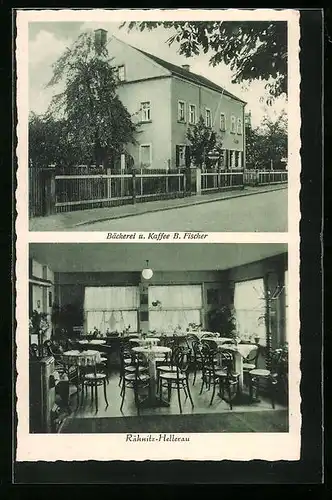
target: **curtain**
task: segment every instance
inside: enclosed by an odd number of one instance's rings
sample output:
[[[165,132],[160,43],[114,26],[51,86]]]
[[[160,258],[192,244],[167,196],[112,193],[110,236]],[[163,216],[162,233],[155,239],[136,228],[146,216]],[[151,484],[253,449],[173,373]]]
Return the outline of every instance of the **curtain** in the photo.
[[[126,287],[85,287],[85,310],[101,311],[108,310],[126,309],[128,310],[138,308],[139,302],[139,292],[138,287],[130,286]]]
[[[84,307],[86,324],[85,324],[87,332],[93,331],[95,327],[103,333],[108,330],[111,332],[121,332],[129,327],[129,331],[136,332],[138,328],[137,319],[137,312],[139,305],[139,292],[138,287],[129,286],[127,287],[86,287],[85,292]]]
[[[149,318],[150,330],[156,330],[160,332],[173,332],[176,330],[186,331],[190,323],[201,324],[202,292],[201,285],[171,285],[169,286],[149,286]],[[157,307],[152,304],[158,302]]]
[[[152,302],[160,301],[162,309],[184,309],[182,308],[194,309],[202,307],[202,294],[201,285],[172,285],[168,286],[149,286],[149,308],[153,307]]]
[[[92,332],[95,327],[102,333],[105,334],[107,331],[112,332],[121,332],[128,328],[130,332],[137,332],[137,311],[86,311],[86,332]]]
[[[234,301],[235,315],[238,334],[242,340],[249,340],[255,336],[259,336],[260,340],[259,343],[264,346],[266,345],[266,331],[264,315],[265,315],[265,297],[264,283],[263,279],[257,279],[240,282],[235,282]]]
[[[163,310],[159,311],[149,311],[149,320],[150,330],[155,330],[161,333],[173,332],[179,329],[184,332],[185,332],[188,327],[190,323],[200,324],[201,321],[200,316],[200,310],[168,310],[164,311]]]

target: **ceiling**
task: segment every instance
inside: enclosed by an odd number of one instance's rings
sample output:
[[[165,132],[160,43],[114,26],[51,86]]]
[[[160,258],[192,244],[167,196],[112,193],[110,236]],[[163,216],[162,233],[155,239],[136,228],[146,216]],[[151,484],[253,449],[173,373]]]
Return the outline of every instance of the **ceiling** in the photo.
[[[78,272],[139,271],[146,265],[146,259],[150,260],[148,265],[155,271],[173,271],[224,270],[253,262],[279,254],[287,252],[287,244],[282,243],[262,244],[253,243],[235,244],[211,243],[207,244],[193,243],[154,243],[150,244],[140,243],[110,243],[30,243],[30,257],[42,264],[47,265],[53,272]]]

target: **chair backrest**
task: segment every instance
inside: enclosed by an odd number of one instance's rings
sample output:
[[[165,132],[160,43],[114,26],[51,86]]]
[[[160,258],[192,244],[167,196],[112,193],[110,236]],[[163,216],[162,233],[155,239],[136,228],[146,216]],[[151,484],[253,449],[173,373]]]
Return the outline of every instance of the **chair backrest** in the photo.
[[[194,334],[188,334],[190,335],[186,335],[185,340],[186,345],[188,348],[192,348],[192,345],[193,343],[198,341],[200,339]]]
[[[215,346],[211,345],[211,343],[204,340],[201,344],[201,348],[200,351],[201,351],[202,367],[203,371],[207,370],[213,374],[215,371],[215,365],[214,360],[217,352],[217,348]]]
[[[39,357],[39,352],[38,345],[34,343],[32,343],[29,348],[29,351],[31,358],[35,359]]]
[[[231,374],[234,370],[234,355],[233,351],[221,350],[219,356],[221,368],[222,368],[226,371],[227,375],[231,375]]]
[[[212,338],[208,338],[202,338],[202,343],[207,344],[211,347],[210,348],[216,351],[217,351],[218,347],[218,344]]]
[[[249,352],[248,356],[245,357],[244,362],[252,364],[256,364],[254,365],[257,366],[258,359],[260,350],[259,351],[259,346],[253,346],[252,350]]]
[[[189,370],[190,365],[192,356],[191,355],[191,349],[189,349],[183,346],[175,348],[175,352],[173,354],[173,358],[174,364],[177,370],[177,375],[178,377],[183,373],[187,374]]]
[[[202,355],[201,348],[202,350],[202,343],[198,340],[194,340],[192,343],[192,350],[195,359],[201,359]]]

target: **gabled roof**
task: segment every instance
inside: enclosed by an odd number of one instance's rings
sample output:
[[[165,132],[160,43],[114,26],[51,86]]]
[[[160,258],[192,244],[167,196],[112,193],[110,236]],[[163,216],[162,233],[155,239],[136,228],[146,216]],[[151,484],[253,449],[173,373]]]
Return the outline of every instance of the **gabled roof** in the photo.
[[[202,76],[187,70],[179,66],[175,65],[160,58],[144,51],[135,47],[134,48],[161,66],[168,70],[174,75],[182,78],[188,81],[201,85],[218,92],[242,103],[246,105],[246,101],[244,101],[215,83]]]

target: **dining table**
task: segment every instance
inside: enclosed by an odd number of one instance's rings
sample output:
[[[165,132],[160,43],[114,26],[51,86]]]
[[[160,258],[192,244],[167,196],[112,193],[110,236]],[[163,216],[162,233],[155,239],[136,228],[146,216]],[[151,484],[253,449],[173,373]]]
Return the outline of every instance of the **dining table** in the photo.
[[[144,406],[150,407],[156,407],[169,406],[169,403],[159,398],[157,394],[157,373],[156,360],[162,357],[171,352],[171,348],[162,346],[153,345],[151,346],[145,346],[133,347],[132,350],[135,353],[144,355],[148,362],[148,367],[150,380],[149,381],[149,395],[148,399],[144,401]]]
[[[77,367],[94,366],[101,362],[101,352],[94,350],[87,350],[83,351],[75,350],[69,350],[62,353],[62,359],[64,364]]]
[[[143,346],[147,345],[146,346],[158,344],[160,342],[160,338],[156,337],[138,338],[130,338],[129,341],[131,343],[136,343]]]
[[[243,360],[253,351],[258,349],[257,344],[230,344],[220,343],[218,346],[218,351],[220,352],[224,350],[234,352],[235,371],[239,374],[239,389],[241,393],[243,390]]]
[[[92,350],[87,350],[82,351],[76,350],[72,350],[66,351],[62,353],[62,360],[65,365],[70,366],[74,366],[77,371],[77,383],[76,385],[78,393],[82,382],[82,377],[81,373],[83,367],[89,366],[94,367],[101,362],[101,353],[96,350]],[[78,396],[77,401],[77,409],[80,403],[80,399]]]

